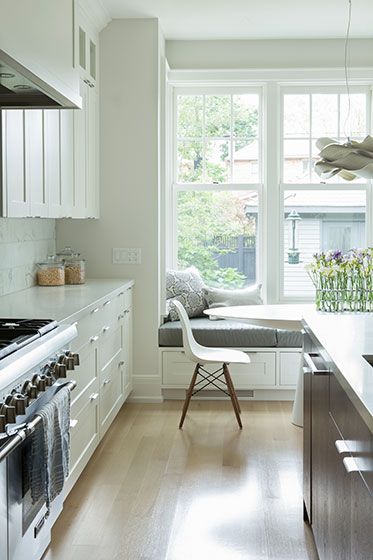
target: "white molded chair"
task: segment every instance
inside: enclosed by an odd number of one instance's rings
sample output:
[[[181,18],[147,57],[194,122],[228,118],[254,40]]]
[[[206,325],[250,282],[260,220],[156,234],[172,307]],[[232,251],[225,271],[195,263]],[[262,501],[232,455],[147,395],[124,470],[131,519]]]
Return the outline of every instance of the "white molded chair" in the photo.
[[[183,342],[184,351],[188,359],[197,364],[196,365],[189,387],[187,391],[179,427],[181,430],[192,396],[206,387],[212,385],[230,397],[239,427],[242,428],[242,424],[240,416],[241,411],[237,397],[228,367],[228,363],[250,363],[250,357],[242,351],[225,348],[206,347],[197,343],[193,335],[188,315],[184,307],[179,301],[175,300],[172,304],[175,306],[179,316],[182,328]],[[223,365],[211,373],[202,367],[207,363],[220,363]],[[198,374],[202,378],[196,383]]]

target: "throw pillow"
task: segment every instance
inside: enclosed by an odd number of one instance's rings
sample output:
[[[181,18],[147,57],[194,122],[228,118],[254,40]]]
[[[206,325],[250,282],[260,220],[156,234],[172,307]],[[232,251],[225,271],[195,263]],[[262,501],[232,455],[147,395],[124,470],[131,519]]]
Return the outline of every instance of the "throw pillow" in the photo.
[[[203,293],[204,284],[197,269],[193,267],[191,267],[183,271],[168,270],[166,276],[166,290],[167,304],[169,311],[169,319],[172,321],[180,320],[175,307],[171,304],[175,298],[182,303],[186,310],[189,317],[198,317],[202,315],[206,305],[205,299]]]
[[[244,305],[258,305],[263,303],[262,299],[260,295],[261,289],[261,284],[246,288],[229,290],[230,289],[210,288],[204,288],[203,292],[207,305],[207,307],[211,309],[219,307],[224,307]],[[210,317],[210,319],[215,320],[215,317]]]

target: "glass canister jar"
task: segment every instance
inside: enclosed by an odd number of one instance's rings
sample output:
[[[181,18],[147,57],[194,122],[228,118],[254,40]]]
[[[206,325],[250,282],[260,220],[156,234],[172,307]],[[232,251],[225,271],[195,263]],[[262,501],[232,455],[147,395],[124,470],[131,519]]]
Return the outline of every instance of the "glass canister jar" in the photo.
[[[77,253],[72,256],[66,259],[64,263],[65,267],[65,284],[85,284],[85,260]]]
[[[65,279],[64,264],[60,262],[54,257],[49,257],[43,262],[37,264],[37,281],[39,286],[59,286],[64,285]]]
[[[65,261],[70,259],[76,255],[78,251],[74,251],[70,246],[65,246],[65,248],[61,251],[56,253],[56,257],[62,262],[66,262]]]

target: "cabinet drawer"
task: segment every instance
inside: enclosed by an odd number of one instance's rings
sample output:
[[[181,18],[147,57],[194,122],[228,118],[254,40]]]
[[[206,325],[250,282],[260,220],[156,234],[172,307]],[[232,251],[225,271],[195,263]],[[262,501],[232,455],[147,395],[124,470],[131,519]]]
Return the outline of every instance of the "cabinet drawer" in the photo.
[[[121,326],[117,326],[114,330],[110,329],[102,334],[101,341],[99,348],[99,365],[100,371],[104,370],[117,354],[121,352],[122,346]]]
[[[70,469],[71,473],[90,446],[95,446],[98,442],[98,407],[99,403],[98,392],[98,381],[79,403],[75,403],[71,409],[71,418],[73,426],[71,429],[71,437],[70,442],[71,446],[70,459]]]
[[[275,367],[276,361],[276,357],[275,352],[253,352],[255,353],[248,353],[252,362],[248,364],[231,364],[229,367],[234,385],[236,389],[248,389],[258,386],[270,386],[275,385],[276,377]],[[162,356],[163,370],[163,384],[172,387],[187,387],[191,379],[195,365],[186,358],[185,354],[180,350],[175,352],[163,352]],[[206,369],[212,371],[216,369],[215,364],[211,365],[207,365]]]
[[[82,394],[97,378],[97,370],[96,349],[92,344],[88,343],[79,350],[80,364],[75,370],[68,372],[68,379],[74,379],[77,384],[76,388],[72,394],[73,402],[80,398]]]
[[[107,421],[111,413],[116,407],[122,398],[123,392],[123,370],[118,360],[113,361],[105,370],[102,374],[100,381],[100,425],[103,426]]]
[[[301,352],[281,352],[280,355],[279,374],[280,378],[279,380],[281,386],[296,386],[301,366]]]
[[[94,308],[85,316],[77,322],[76,327],[77,325],[78,336],[73,340],[71,345],[73,350],[78,350],[84,345],[91,342],[93,337],[99,336],[102,328],[103,320],[102,314],[102,310],[99,306]]]
[[[330,374],[330,413],[340,433],[360,472],[373,495],[373,435],[359,414],[336,378],[334,374]]]

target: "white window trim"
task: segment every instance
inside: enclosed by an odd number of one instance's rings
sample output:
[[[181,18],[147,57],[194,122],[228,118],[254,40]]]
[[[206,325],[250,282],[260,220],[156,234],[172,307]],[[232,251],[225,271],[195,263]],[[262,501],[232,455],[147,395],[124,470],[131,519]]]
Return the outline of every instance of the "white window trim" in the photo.
[[[262,90],[262,118],[261,133],[262,181],[260,185],[259,200],[260,215],[258,237],[258,257],[259,265],[258,278],[263,284],[263,298],[266,303],[278,303],[304,300],[283,297],[283,273],[281,269],[283,265],[283,188],[300,188],[299,184],[281,184],[282,169],[281,148],[282,143],[281,116],[282,111],[281,92],[288,90],[294,91],[294,87],[320,90],[324,87],[329,90],[333,87],[340,89],[345,87],[343,68],[326,68],[324,69],[266,69],[244,70],[172,70],[168,71],[168,82],[173,92],[177,87],[180,92],[185,88],[190,92],[192,88],[197,91],[226,87],[235,91],[239,88],[252,90],[257,88]],[[162,241],[166,248],[166,266],[170,268],[175,265],[177,250],[175,243],[176,236],[175,195],[176,190],[172,181],[168,179],[166,187],[169,203],[173,209],[165,216],[169,224],[167,237]],[[373,206],[372,183],[362,185],[354,184],[350,187],[363,189],[367,191],[366,221],[367,245],[373,245]],[[170,132],[167,140],[166,159],[166,167],[171,170],[171,177],[175,178],[174,155],[176,132],[175,103],[173,103]],[[351,68],[350,73],[351,91],[365,86],[372,90],[372,68]],[[326,188],[320,184],[306,184],[303,188]],[[328,189],[340,189],[342,185],[334,184],[327,184]],[[370,98],[368,114],[371,119],[373,109]],[[239,185],[245,189],[254,189],[255,185]],[[271,145],[271,149],[263,150],[263,146]],[[369,122],[369,131],[373,130]],[[210,185],[215,189],[220,186]]]

